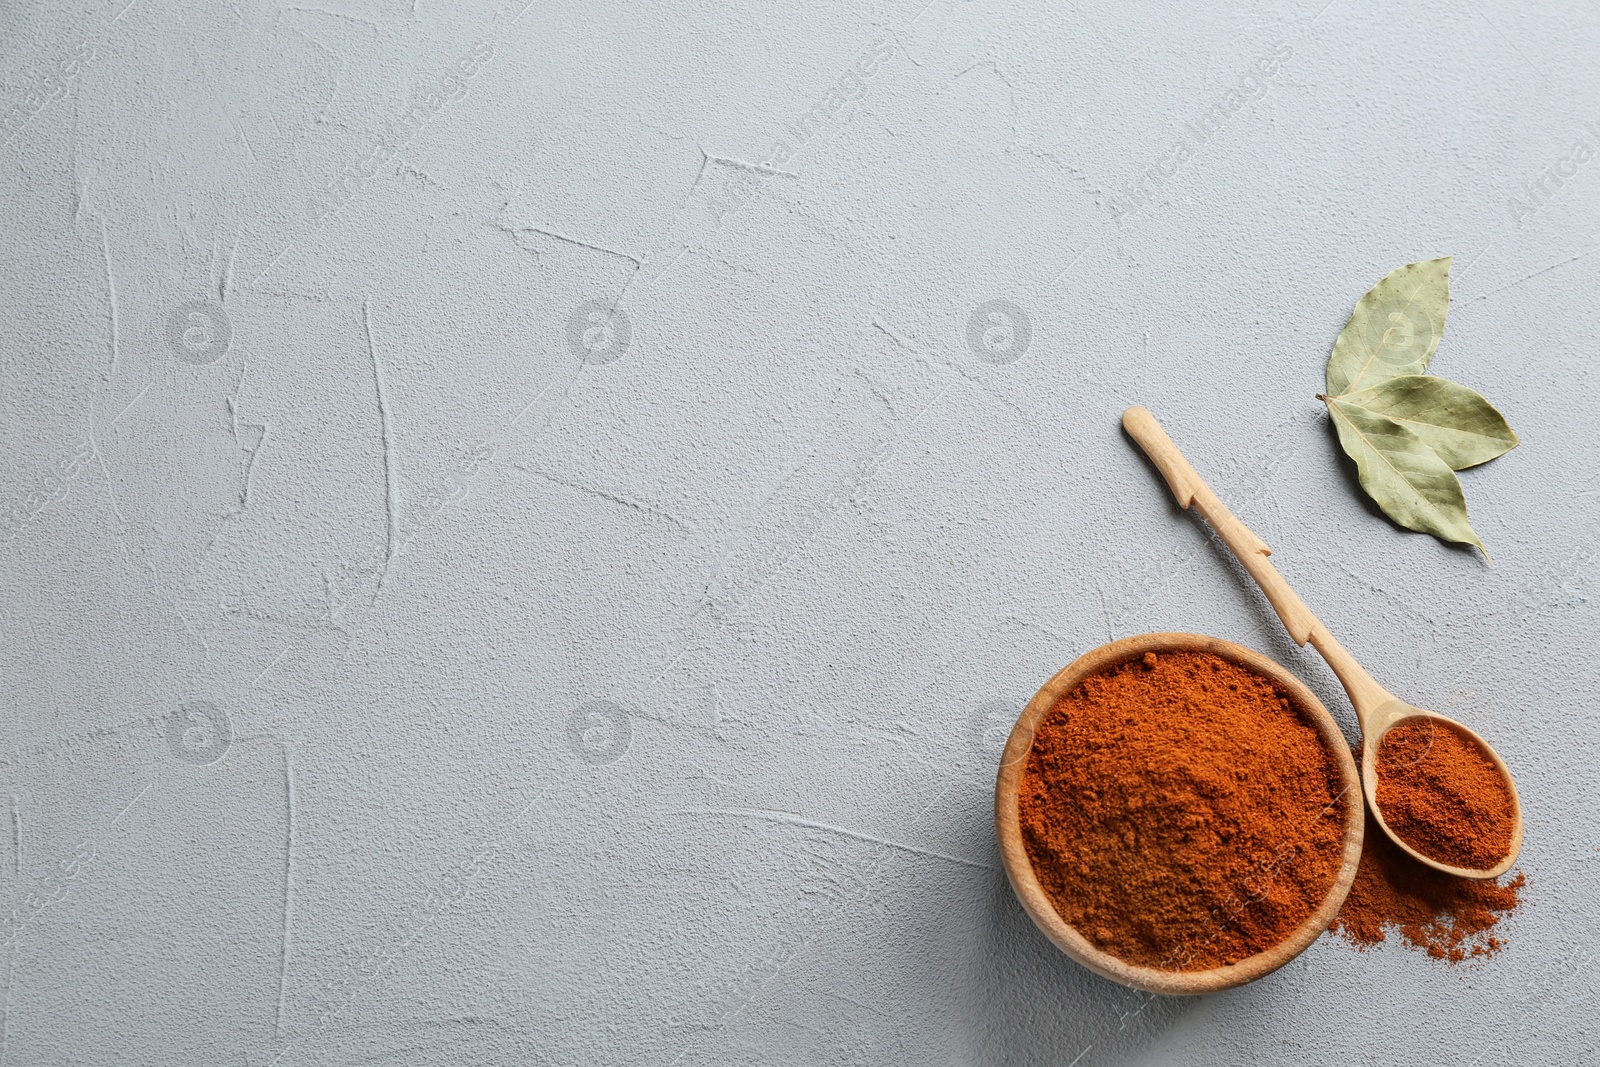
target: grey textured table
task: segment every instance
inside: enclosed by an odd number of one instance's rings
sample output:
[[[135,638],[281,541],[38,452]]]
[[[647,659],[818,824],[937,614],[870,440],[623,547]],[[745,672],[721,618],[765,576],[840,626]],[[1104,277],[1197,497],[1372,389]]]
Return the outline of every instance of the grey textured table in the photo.
[[[0,375],[0,774],[4,1064],[1389,1063],[1597,1062],[1596,517],[1600,16],[1588,3],[1391,5],[1362,0],[1164,10],[1120,3],[626,4],[129,0],[60,4],[0,4]],[[1511,946],[1487,964],[1452,970],[1392,942],[1364,955],[1330,936],[1265,981],[1201,1000],[1152,1000],[1092,978],[1031,928],[998,872],[990,809],[994,763],[1010,719],[1055,668],[1110,637],[1166,628],[1215,634],[1259,648],[1299,673],[1353,732],[1349,708],[1324,665],[1293,645],[1222,548],[1172,502],[1116,424],[1129,403],[1149,405],[1335,632],[1397,693],[1478,726],[1518,771],[1526,810],[1529,905],[1505,924]],[[1522,447],[1462,479],[1493,564],[1388,524],[1357,493],[1313,393],[1353,301],[1393,266],[1455,254],[1452,315],[1432,369],[1485,392],[1522,434]]]

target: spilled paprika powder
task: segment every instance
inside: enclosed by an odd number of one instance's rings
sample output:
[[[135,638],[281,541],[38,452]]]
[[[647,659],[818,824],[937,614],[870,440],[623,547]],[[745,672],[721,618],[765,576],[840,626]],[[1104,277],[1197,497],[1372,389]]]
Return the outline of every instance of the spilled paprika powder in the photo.
[[[1497,953],[1506,943],[1496,930],[1499,920],[1519,907],[1527,881],[1521,872],[1495,880],[1474,880],[1451,875],[1424,865],[1402,851],[1372,823],[1368,823],[1357,877],[1331,929],[1363,951],[1386,940],[1387,932],[1396,931],[1404,944],[1452,964]]]
[[[1144,657],[1089,677],[1042,718],[1036,729],[1017,798],[1023,841],[1037,879],[1062,918],[1101,949],[1135,965],[1178,971],[1204,970],[1239,961],[1286,939],[1320,907],[1342,867],[1345,806],[1361,797],[1343,795],[1337,761],[1318,733],[1271,680],[1211,653],[1184,651]]]
[[[1504,860],[1511,847],[1514,819],[1511,795],[1499,768],[1476,740],[1448,722],[1428,717],[1402,721],[1381,735],[1377,759],[1376,803],[1390,829],[1412,848],[1431,859],[1464,869],[1486,871]]]

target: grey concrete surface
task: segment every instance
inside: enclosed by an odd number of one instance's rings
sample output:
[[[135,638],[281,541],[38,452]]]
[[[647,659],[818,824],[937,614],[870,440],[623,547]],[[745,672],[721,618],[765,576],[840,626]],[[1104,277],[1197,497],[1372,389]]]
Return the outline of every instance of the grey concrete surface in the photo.
[[[0,897],[11,907],[0,965],[0,1064],[879,1064],[1592,1063],[1600,1061],[1595,563],[1600,146],[1600,14],[1588,3],[1043,4],[1037,0],[755,4],[251,0],[0,2],[0,805]],[[1488,964],[1451,970],[1392,943],[1364,955],[1329,937],[1267,980],[1203,1000],[1150,1000],[1082,972],[1030,927],[997,868],[989,796],[1000,740],[1022,702],[1060,665],[1108,638],[1163,628],[1217,634],[1261,649],[1300,673],[1353,732],[1348,706],[1322,663],[1293,646],[1232,561],[1168,496],[1116,424],[1131,402],[1150,406],[1334,630],[1397,693],[1478,726],[1518,771],[1526,809],[1529,906],[1505,924],[1511,947]],[[1316,401],[1325,358],[1355,299],[1393,266],[1455,254],[1453,312],[1432,369],[1485,392],[1522,434],[1522,447],[1462,479],[1493,563],[1391,526],[1358,496]]]

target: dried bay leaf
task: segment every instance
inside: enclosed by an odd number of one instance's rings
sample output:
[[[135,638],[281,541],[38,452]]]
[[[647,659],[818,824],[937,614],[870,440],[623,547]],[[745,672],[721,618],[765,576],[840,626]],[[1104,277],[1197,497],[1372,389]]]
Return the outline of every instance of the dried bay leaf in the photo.
[[[1407,528],[1433,534],[1448,542],[1472,544],[1488,554],[1470,524],[1460,483],[1451,467],[1415,433],[1387,417],[1336,398],[1326,398],[1343,449],[1356,461],[1361,486],[1392,520]]]
[[[1448,278],[1451,256],[1407,264],[1389,273],[1358,301],[1348,322],[1335,344],[1326,373],[1327,394],[1337,396],[1374,386],[1395,376],[1423,374],[1434,355],[1444,328],[1449,302]]]
[[[1341,405],[1360,407],[1393,420],[1414,433],[1454,470],[1461,470],[1493,459],[1519,444],[1517,437],[1499,411],[1476,391],[1447,379],[1425,375],[1406,375],[1390,379],[1374,387],[1338,398]]]
[[[1488,554],[1469,522],[1463,492],[1454,471],[1484,463],[1515,447],[1519,440],[1502,415],[1473,389],[1425,373],[1440,342],[1448,311],[1450,256],[1411,263],[1390,272],[1359,300],[1336,341],[1326,369],[1327,394],[1317,394],[1329,407],[1343,450],[1356,461],[1361,486],[1392,520],[1406,528],[1431,533],[1446,541],[1473,545]]]

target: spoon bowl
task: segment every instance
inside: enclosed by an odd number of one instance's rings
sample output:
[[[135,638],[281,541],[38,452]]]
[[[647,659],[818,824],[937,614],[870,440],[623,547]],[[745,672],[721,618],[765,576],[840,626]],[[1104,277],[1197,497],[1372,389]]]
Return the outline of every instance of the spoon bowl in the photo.
[[[1002,756],[996,783],[995,808],[997,837],[1004,867],[1015,894],[1036,926],[1067,955],[1099,976],[1148,992],[1175,995],[1197,995],[1231,988],[1264,976],[1295,958],[1330,926],[1355,879],[1363,844],[1364,814],[1356,765],[1344,736],[1326,708],[1306,686],[1277,663],[1245,647],[1218,638],[1186,633],[1155,633],[1121,639],[1088,652],[1057,672],[1028,703],[1012,730]],[[1101,949],[1062,918],[1037,878],[1023,838],[1019,812],[1019,793],[1036,729],[1062,697],[1074,691],[1087,678],[1152,653],[1209,652],[1270,680],[1288,699],[1302,719],[1313,725],[1333,758],[1343,799],[1342,863],[1320,906],[1284,940],[1236,963],[1206,970],[1166,970],[1133,964]]]
[[[1441,714],[1412,706],[1395,698],[1363,719],[1362,778],[1366,800],[1381,830],[1406,853],[1418,861],[1450,874],[1471,879],[1489,879],[1497,877],[1509,870],[1519,854],[1523,835],[1523,824],[1519,798],[1509,771],[1498,753],[1477,733],[1458,721]],[[1510,843],[1506,856],[1494,866],[1482,869],[1454,866],[1419,852],[1389,826],[1377,798],[1378,770],[1377,764],[1382,738],[1395,726],[1421,720],[1430,720],[1446,724],[1471,741],[1495,766],[1504,781],[1511,806],[1511,826]]]

